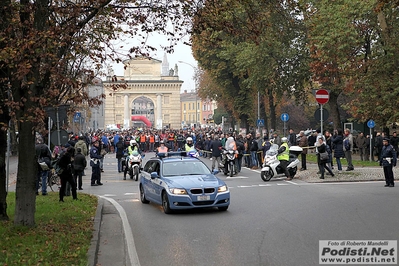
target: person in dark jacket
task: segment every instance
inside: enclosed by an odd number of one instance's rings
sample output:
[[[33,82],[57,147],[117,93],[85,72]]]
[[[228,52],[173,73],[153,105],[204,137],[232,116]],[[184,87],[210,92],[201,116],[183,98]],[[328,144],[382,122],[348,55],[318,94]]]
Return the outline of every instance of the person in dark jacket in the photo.
[[[380,164],[383,168],[386,183],[385,187],[394,187],[394,182],[393,167],[395,167],[397,163],[397,154],[394,147],[393,146],[389,144],[389,139],[384,137],[383,142],[383,147],[381,151]]]
[[[118,173],[121,173],[122,171],[122,159],[124,155],[125,144],[124,143],[122,138],[119,138],[117,143],[115,145],[115,149],[116,153],[117,163]]]
[[[36,188],[37,190],[36,195],[39,195],[38,188],[39,190],[39,182],[41,179],[41,187],[42,195],[47,195],[47,181],[49,173],[49,171],[51,167],[51,156],[52,158],[51,152],[47,145],[43,143],[43,139],[39,137],[36,141],[35,150],[36,155],[38,159],[39,160],[43,161],[48,166],[46,167],[41,167],[38,163],[38,171],[36,183]]]
[[[61,181],[61,187],[59,191],[59,201],[63,203],[63,200],[66,188],[66,183],[69,182],[71,186],[72,190],[72,195],[74,200],[77,200],[77,197],[76,184],[75,184],[72,172],[73,167],[72,165],[74,158],[73,158],[75,151],[76,150],[72,147],[68,147],[66,152],[62,155],[58,163],[58,164],[61,169],[60,177]]]
[[[327,146],[324,142],[322,138],[319,138],[317,143],[316,144],[317,149],[318,153],[317,153],[319,165],[319,167],[321,174],[320,179],[324,179],[325,168],[329,172],[331,176],[334,176],[334,174],[330,168],[327,165],[329,158],[322,160],[324,159],[320,158],[320,154],[323,153],[328,152],[327,150]]]
[[[338,169],[339,172],[343,171],[342,170],[342,165],[340,159],[344,157],[345,155],[343,149],[343,133],[341,129],[333,131],[335,132],[331,139],[334,152],[334,156],[336,160]]]
[[[75,185],[78,185],[78,189],[81,190],[83,190],[82,185],[82,178],[83,172],[87,164],[86,158],[85,155],[82,154],[82,152],[81,148],[76,148],[77,152],[75,155],[73,163],[73,172],[74,177]]]
[[[101,178],[100,159],[104,158],[102,157],[99,151],[99,141],[97,140],[95,140],[91,149],[90,150],[90,156],[91,160],[90,165],[92,167],[91,186],[94,186],[103,185],[101,182]]]
[[[221,163],[221,158],[222,144],[220,140],[218,135],[215,135],[213,140],[211,141],[209,145],[211,153],[212,163],[212,171],[216,169],[217,170],[219,169],[220,161]]]
[[[242,135],[238,135],[237,137],[236,144],[238,155],[237,153],[236,164],[236,168],[237,172],[241,172],[242,162],[243,157],[245,153],[245,149],[244,140]]]

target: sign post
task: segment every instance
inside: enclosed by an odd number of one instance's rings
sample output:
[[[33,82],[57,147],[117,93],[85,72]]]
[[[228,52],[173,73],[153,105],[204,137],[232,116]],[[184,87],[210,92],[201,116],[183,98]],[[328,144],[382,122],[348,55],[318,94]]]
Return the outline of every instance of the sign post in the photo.
[[[327,103],[329,100],[329,93],[327,90],[323,89],[320,89],[316,91],[316,95],[315,96],[316,100],[320,105],[321,129],[321,134],[323,134],[323,105]]]
[[[280,118],[282,118],[280,119],[284,122],[283,125],[283,134],[284,138],[286,136],[285,133],[286,127],[286,123],[289,119],[289,117],[288,113],[282,113]]]
[[[372,134],[372,130],[375,126],[375,122],[374,121],[370,119],[367,123],[368,128],[369,127],[370,143],[369,149],[370,151],[370,159],[368,160],[372,161],[373,157],[372,159],[372,149],[373,151],[372,140],[373,136]]]

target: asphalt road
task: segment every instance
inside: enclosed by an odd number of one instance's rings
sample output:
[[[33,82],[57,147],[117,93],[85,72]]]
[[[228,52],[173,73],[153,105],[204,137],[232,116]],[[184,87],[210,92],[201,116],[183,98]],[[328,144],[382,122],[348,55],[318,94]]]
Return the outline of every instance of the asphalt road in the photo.
[[[109,154],[105,160],[103,179],[104,187],[87,187],[87,192],[112,198],[120,204],[126,212],[130,224],[139,261],[141,266],[186,265],[313,265],[319,265],[319,240],[399,240],[398,222],[399,214],[397,207],[399,200],[398,188],[385,188],[383,182],[310,184],[299,180],[286,181],[282,178],[263,183],[258,170],[245,169],[237,176],[229,179],[221,173],[217,175],[226,181],[231,191],[231,205],[226,213],[213,209],[180,212],[172,215],[165,215],[160,206],[153,204],[142,204],[139,199],[138,182],[131,180],[122,180],[123,175],[116,172],[116,160],[113,154]],[[209,166],[211,161],[204,159]],[[145,160],[152,155],[147,154]]]
[[[282,178],[264,182],[260,178],[260,171],[243,168],[239,175],[229,178],[220,173],[219,177],[226,181],[231,191],[231,204],[227,212],[220,212],[216,209],[185,211],[170,215],[164,214],[160,206],[153,204],[142,204],[139,199],[138,182],[131,180],[122,180],[123,174],[117,172],[115,154],[107,154],[105,160],[102,180],[104,186],[90,187],[90,169],[86,170],[82,192],[89,193],[113,199],[122,206],[127,215],[140,265],[145,266],[190,265],[202,266],[215,265],[259,266],[319,265],[319,240],[399,240],[398,224],[399,220],[398,204],[399,200],[399,188],[384,188],[384,182],[344,183],[307,183],[300,180],[286,181]],[[111,246],[116,252],[126,248]],[[210,166],[210,159],[202,159]],[[151,157],[148,153],[145,160]]]

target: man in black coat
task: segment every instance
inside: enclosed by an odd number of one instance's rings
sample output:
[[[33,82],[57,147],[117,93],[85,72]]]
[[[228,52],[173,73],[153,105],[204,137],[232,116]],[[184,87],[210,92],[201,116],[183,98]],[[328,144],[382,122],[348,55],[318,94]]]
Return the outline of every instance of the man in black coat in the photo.
[[[218,135],[215,135],[213,140],[211,141],[209,145],[211,153],[212,163],[212,172],[214,169],[218,170],[219,168],[220,163],[221,159],[222,144],[220,140]],[[215,165],[216,163],[216,167]]]
[[[74,173],[74,177],[75,185],[78,185],[78,189],[81,190],[83,190],[82,185],[82,175],[85,168],[87,164],[86,158],[82,153],[82,152],[81,148],[77,148],[77,152],[75,155],[73,163],[74,169],[73,167]]]
[[[389,144],[389,139],[384,137],[383,142],[383,147],[381,152],[380,161],[380,166],[383,166],[384,175],[385,177],[386,183],[385,187],[394,187],[394,182],[393,167],[395,167],[397,163],[397,155],[395,150],[393,146]]]

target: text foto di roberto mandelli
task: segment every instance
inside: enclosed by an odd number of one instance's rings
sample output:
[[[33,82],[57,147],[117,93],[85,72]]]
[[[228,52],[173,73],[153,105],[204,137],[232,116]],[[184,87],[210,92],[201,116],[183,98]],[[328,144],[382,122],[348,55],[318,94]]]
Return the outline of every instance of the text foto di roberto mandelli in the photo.
[[[367,263],[384,264],[396,264],[397,260],[397,240],[325,240],[319,240],[319,262],[322,264],[337,264],[341,263],[348,264],[363,264]]]

